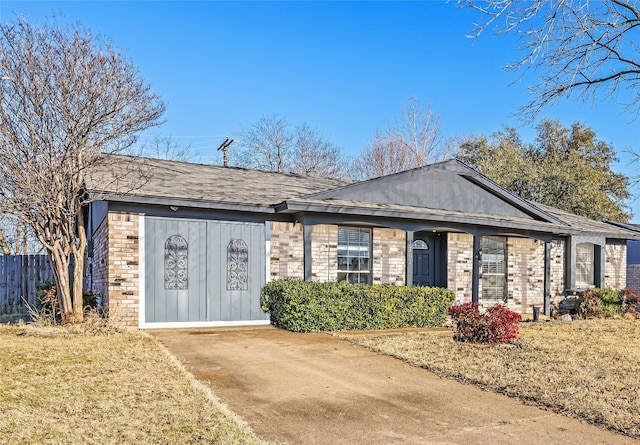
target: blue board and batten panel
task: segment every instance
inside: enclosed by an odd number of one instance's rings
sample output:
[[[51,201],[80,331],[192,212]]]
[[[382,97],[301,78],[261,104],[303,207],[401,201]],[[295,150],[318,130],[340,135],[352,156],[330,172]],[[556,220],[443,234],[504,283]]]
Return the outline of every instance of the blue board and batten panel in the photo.
[[[316,194],[321,199],[331,198],[384,204],[389,203],[414,207],[452,210],[469,213],[498,215],[528,219],[533,219],[529,213],[518,208],[494,192],[486,189],[457,172],[441,171],[430,171],[418,169],[371,180],[342,188]]]
[[[246,223],[145,217],[145,323],[188,323],[257,321],[268,320],[268,316],[260,308],[259,292],[266,279],[265,225],[261,223]]]

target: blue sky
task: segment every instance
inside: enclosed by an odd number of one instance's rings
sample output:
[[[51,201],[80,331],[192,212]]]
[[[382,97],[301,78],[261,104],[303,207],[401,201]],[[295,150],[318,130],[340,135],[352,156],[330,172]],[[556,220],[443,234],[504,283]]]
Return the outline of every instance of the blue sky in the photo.
[[[203,1],[0,1],[0,20],[6,22],[19,14],[36,23],[55,15],[60,22],[80,22],[93,32],[103,34],[132,59],[151,88],[167,102],[166,123],[145,133],[143,138],[159,135],[172,136],[183,144],[190,144],[203,162],[219,162],[215,149],[226,136],[232,136],[264,115],[277,113],[295,125],[305,122],[319,130],[350,155],[358,153],[385,122],[393,119],[409,97],[416,97],[440,116],[443,137],[488,134],[508,125],[518,127],[526,142],[535,135],[531,126],[526,126],[513,114],[528,101],[527,86],[533,75],[516,82],[516,75],[501,68],[518,57],[516,40],[484,34],[480,39],[467,39],[476,15],[441,1],[383,2],[225,2]],[[632,177],[639,168],[625,151],[639,147],[635,136],[640,122],[633,122],[633,116],[621,114],[622,106],[603,100],[595,103],[563,102],[546,109],[541,116],[560,120],[567,126],[578,119],[595,129],[599,138],[614,145],[621,160],[614,168]],[[635,222],[640,222],[640,200],[631,202]]]

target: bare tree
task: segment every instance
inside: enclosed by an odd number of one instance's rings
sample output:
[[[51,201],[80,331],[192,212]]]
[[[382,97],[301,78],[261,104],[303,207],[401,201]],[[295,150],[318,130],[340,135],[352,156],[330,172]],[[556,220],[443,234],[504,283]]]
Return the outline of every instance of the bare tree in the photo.
[[[182,144],[171,136],[163,136],[157,135],[151,139],[128,151],[133,155],[167,160],[184,161],[190,161],[193,159],[193,155],[190,144],[186,145]]]
[[[440,137],[440,117],[434,114],[430,106],[422,106],[417,98],[411,97],[403,107],[395,120],[387,124],[385,130],[376,132],[370,144],[364,148],[360,155],[353,163],[354,176],[360,179],[382,176],[422,166],[445,159],[449,152],[449,144],[443,144]]]
[[[4,230],[0,228],[0,252],[4,255],[10,255],[12,251],[8,241],[7,240],[4,234]]]
[[[364,148],[359,157],[353,161],[353,176],[357,179],[365,179],[383,176],[408,169],[412,162],[410,154],[405,145],[394,139],[377,133],[368,146]]]
[[[40,253],[43,249],[32,229],[28,225],[9,214],[0,214],[0,253],[4,255],[13,255],[36,254]]]
[[[13,22],[0,25],[0,142],[3,148],[0,154],[0,211],[14,215],[20,221],[31,227],[48,254],[53,269],[64,322],[81,321],[83,312],[82,301],[84,258],[86,246],[86,231],[82,208],[90,199],[85,191],[85,181],[88,170],[108,160],[105,154],[118,152],[131,146],[135,141],[135,133],[158,124],[164,110],[164,104],[139,77],[137,70],[131,62],[106,42],[93,36],[78,25],[62,29],[51,23],[36,27],[21,18]]]
[[[291,124],[283,118],[276,114],[272,114],[263,117],[249,127],[242,130],[239,143],[245,149],[240,155],[243,166],[275,172],[285,172],[289,168],[291,147],[293,140],[290,130]]]
[[[538,82],[530,87],[533,99],[521,109],[522,115],[529,119],[535,118],[546,104],[573,95],[583,101],[593,100],[599,92],[621,102],[627,110],[637,115],[640,111],[640,59],[638,38],[640,26],[640,15],[639,2],[635,0],[601,0],[597,1],[565,0],[458,0],[458,6],[471,8],[481,12],[483,18],[472,31],[475,38],[488,28],[497,33],[515,35],[520,39],[522,56],[506,69],[525,71],[535,66]]]
[[[331,142],[324,136],[307,124],[303,124],[295,129],[294,142],[292,153],[292,172],[307,176],[316,176],[334,178],[345,178],[347,175],[347,164],[342,156],[340,148]]]
[[[340,148],[334,144],[317,130],[305,123],[293,128],[289,122],[275,113],[261,118],[258,122],[243,130],[239,140],[239,144],[243,150],[239,155],[240,165],[275,172],[288,172],[311,176],[342,178],[347,175],[347,163],[342,157]]]

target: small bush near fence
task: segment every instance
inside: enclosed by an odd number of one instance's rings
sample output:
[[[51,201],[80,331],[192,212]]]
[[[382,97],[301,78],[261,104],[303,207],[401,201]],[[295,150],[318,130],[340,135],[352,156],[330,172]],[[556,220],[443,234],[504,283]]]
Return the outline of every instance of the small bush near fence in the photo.
[[[576,300],[575,311],[580,318],[591,318],[608,317],[627,314],[636,318],[640,311],[640,297],[636,291],[629,289],[618,291],[610,289],[593,288],[586,290],[579,295]]]
[[[519,333],[519,324],[521,320],[521,316],[502,305],[495,306],[488,309],[485,313],[481,313],[476,303],[469,302],[459,305],[452,306],[449,310],[455,329],[454,336],[454,340],[462,342],[484,343],[493,344],[508,343],[517,338]]]
[[[454,300],[454,294],[448,289],[408,286],[351,284],[346,282],[309,282],[284,279],[267,283],[261,290],[261,304],[264,311],[270,313],[271,322],[276,326],[295,332],[308,332],[346,330],[388,329],[395,328],[441,326],[445,322],[448,308]]]

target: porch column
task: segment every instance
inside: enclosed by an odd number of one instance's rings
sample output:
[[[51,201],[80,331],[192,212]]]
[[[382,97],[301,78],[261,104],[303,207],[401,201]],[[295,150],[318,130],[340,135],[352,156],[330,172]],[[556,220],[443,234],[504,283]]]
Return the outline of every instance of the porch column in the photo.
[[[412,231],[407,231],[406,234],[406,285],[413,285],[413,253],[412,249],[414,232]]]
[[[545,242],[544,272],[544,316],[550,316],[551,282],[551,273],[550,269],[551,263],[551,242]]]
[[[479,303],[479,290],[480,276],[481,254],[482,256],[481,247],[481,236],[477,235],[473,235],[473,255],[472,278],[472,303]]]
[[[310,225],[303,224],[303,233],[304,255],[304,281],[312,281],[312,226]]]

